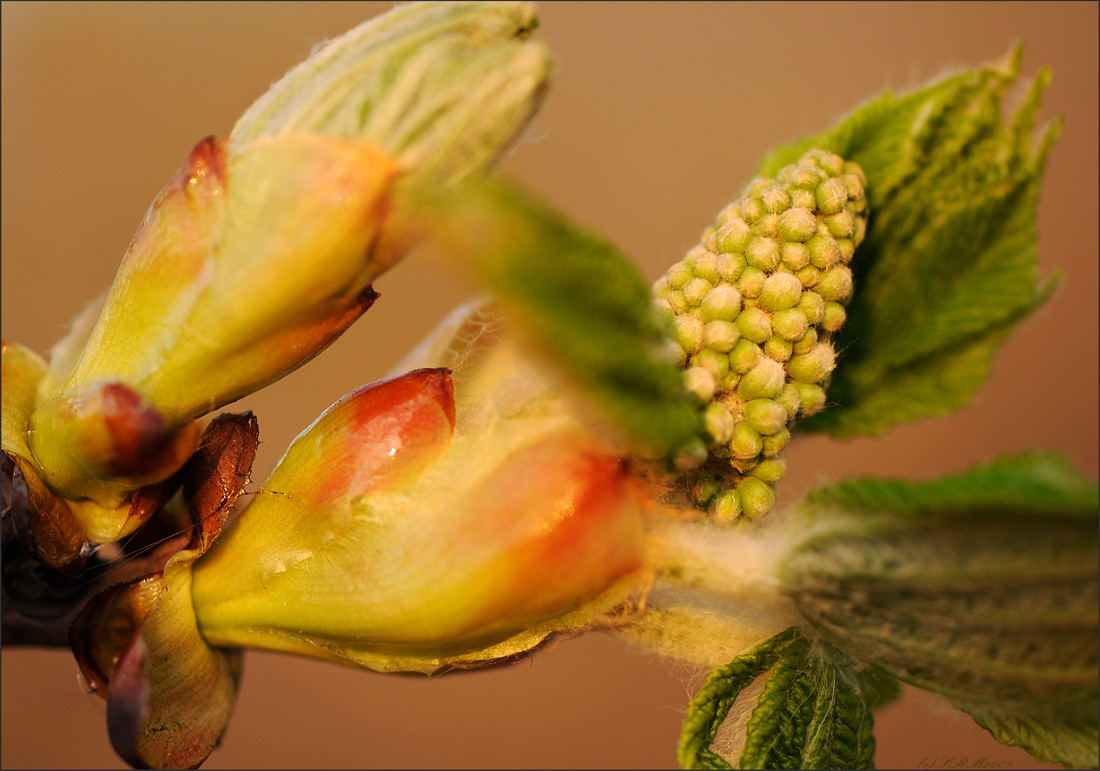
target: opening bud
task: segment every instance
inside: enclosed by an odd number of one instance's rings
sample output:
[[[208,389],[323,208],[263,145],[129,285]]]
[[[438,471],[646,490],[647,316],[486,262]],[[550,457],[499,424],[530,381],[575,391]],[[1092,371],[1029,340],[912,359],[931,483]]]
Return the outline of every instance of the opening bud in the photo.
[[[617,601],[632,589],[644,552],[638,499],[625,465],[574,424],[556,415],[491,421],[476,419],[454,434],[455,405],[447,370],[421,370],[362,388],[338,402],[297,439],[249,507],[194,566],[194,606],[202,634],[215,646],[251,646],[296,653],[379,670],[432,672],[484,663],[528,650],[552,632],[591,623]]]

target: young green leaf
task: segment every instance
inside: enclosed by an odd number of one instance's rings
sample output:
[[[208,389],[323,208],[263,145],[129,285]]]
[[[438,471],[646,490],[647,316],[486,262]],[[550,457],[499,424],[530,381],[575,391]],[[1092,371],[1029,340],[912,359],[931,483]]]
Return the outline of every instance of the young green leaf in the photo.
[[[1097,757],[1098,671],[1097,488],[1056,455],[1027,453],[923,484],[894,480],[854,479],[819,490],[808,496],[803,508],[803,539],[786,557],[782,570],[784,587],[811,625],[846,654],[909,683],[942,694],[1004,742],[1024,747],[1040,758],[1075,765],[1094,765]]]
[[[1046,154],[1059,133],[1059,122],[1047,128],[1034,148],[1032,127],[1050,72],[1041,70],[1009,125],[1003,125],[999,106],[1018,75],[1020,50],[1017,46],[1005,64],[962,73],[901,97],[888,92],[866,103],[828,131],[774,151],[764,161],[761,174],[772,175],[811,146],[824,147],[862,165],[866,175],[870,219],[867,236],[852,264],[856,287],[847,322],[837,337],[838,363],[828,392],[828,408],[799,425],[802,430],[825,431],[837,437],[881,434],[895,424],[947,413],[966,405],[988,377],[993,356],[1013,326],[1046,300],[1055,282],[1040,286],[1037,270],[1035,211]]]
[[[635,446],[663,455],[694,437],[699,429],[699,416],[681,382],[679,371],[663,353],[664,337],[651,311],[647,285],[635,266],[608,242],[580,229],[512,185],[496,181],[468,191],[435,211],[430,220],[445,248],[462,259],[499,298],[504,309],[531,343],[589,394]]]
[[[683,768],[730,768],[728,762],[709,748],[739,694],[760,676],[768,677],[745,727],[745,742],[737,767],[748,769],[779,768],[870,768],[873,763],[874,744],[869,703],[862,690],[860,680],[847,659],[831,649],[827,656],[793,626],[727,665],[714,670],[690,706],[680,744],[679,761]]]
[[[796,627],[791,627],[757,646],[751,651],[736,658],[729,664],[714,670],[708,677],[701,690],[691,701],[681,734],[678,752],[678,761],[681,767],[687,769],[715,768],[726,769],[731,768],[730,764],[719,755],[709,749],[739,694],[773,666],[791,645],[802,639]]]
[[[988,731],[1001,743],[1022,746],[1040,761],[1063,764],[1070,768],[1096,768],[1098,759],[1097,748],[1097,726],[1095,721],[1087,718],[1075,721],[1062,721],[1048,717],[1037,717],[1008,715],[998,710],[975,705],[965,708],[977,723]]]
[[[860,685],[848,666],[818,660],[819,673],[815,690],[814,714],[808,729],[808,735],[801,759],[801,768],[828,769],[841,768],[862,769],[873,768],[875,745],[870,701],[860,689]]]

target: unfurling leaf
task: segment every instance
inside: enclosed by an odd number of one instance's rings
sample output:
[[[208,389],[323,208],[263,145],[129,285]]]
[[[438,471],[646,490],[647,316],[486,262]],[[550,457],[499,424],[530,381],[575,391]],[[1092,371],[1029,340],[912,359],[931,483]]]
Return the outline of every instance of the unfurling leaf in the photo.
[[[1050,71],[1041,70],[1009,126],[1003,126],[999,106],[1018,74],[1019,47],[1004,66],[969,71],[900,97],[887,92],[863,105],[832,128],[796,144],[775,150],[764,161],[761,174],[772,175],[811,146],[824,147],[860,164],[866,173],[868,202],[873,213],[865,241],[852,265],[856,290],[845,327],[835,340],[839,354],[826,409],[801,425],[802,430],[825,431],[837,437],[882,433],[898,423],[949,413],[967,404],[988,378],[993,356],[1012,328],[1048,297],[1054,283],[1038,284],[1035,209],[1047,153],[1059,133],[1059,122],[1047,129],[1034,149],[1031,130]]]
[[[863,692],[861,681],[846,658],[825,646],[815,645],[794,626],[711,673],[699,694],[692,701],[680,740],[679,761],[683,768],[731,768],[728,761],[709,748],[740,694],[759,677],[766,679],[744,727],[745,739],[737,767],[746,769],[869,768],[873,765],[874,744],[869,701]]]
[[[856,660],[948,698],[1004,742],[1020,745],[1037,757],[1076,766],[1095,765],[1097,757],[1098,659],[1097,489],[1056,456],[1033,454],[1005,458],[960,474],[925,483],[855,478],[808,495],[798,526],[804,534],[782,565],[784,589],[816,631]]]

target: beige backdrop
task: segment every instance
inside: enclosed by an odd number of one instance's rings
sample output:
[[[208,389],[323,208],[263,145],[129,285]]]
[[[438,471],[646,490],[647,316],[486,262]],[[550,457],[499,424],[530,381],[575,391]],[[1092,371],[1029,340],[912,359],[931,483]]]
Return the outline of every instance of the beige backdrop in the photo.
[[[813,485],[852,472],[923,478],[1026,447],[1063,447],[1091,475],[1097,472],[1097,4],[1044,2],[1015,4],[602,4],[545,3],[538,36],[550,44],[559,62],[548,104],[505,166],[567,213],[608,235],[637,259],[650,279],[683,254],[722,205],[737,194],[768,147],[813,132],[885,87],[905,88],[952,69],[998,59],[1016,39],[1026,40],[1025,74],[1050,64],[1056,73],[1041,116],[1066,115],[1065,135],[1052,155],[1039,214],[1043,270],[1066,274],[1054,301],[1016,332],[999,356],[992,381],[972,406],[948,418],[895,429],[882,439],[837,443],[825,438],[800,439],[792,448],[780,498],[788,504]],[[123,250],[151,199],[201,136],[227,134],[238,114],[314,45],[387,8],[388,3],[3,4],[3,336],[46,353],[73,314],[110,283]],[[507,670],[431,680],[389,677],[281,656],[249,653],[240,701],[224,742],[205,767],[670,767],[694,672],[591,634]],[[428,272],[430,265],[414,260],[378,283],[383,298],[349,333],[313,363],[236,407],[257,411],[264,441],[253,477],[262,480],[290,440],[337,397],[382,374],[463,295]],[[3,653],[3,767],[122,767],[107,743],[103,702],[82,692],[69,653],[6,649]],[[961,714],[922,694],[910,693],[878,715],[879,766],[1034,764],[1024,752],[999,746]]]

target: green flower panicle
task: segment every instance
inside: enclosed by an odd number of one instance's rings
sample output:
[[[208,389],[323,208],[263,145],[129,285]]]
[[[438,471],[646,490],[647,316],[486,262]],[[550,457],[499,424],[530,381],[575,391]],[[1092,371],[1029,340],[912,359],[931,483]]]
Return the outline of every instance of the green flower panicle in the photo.
[[[836,359],[831,337],[845,323],[845,305],[854,290],[850,262],[867,229],[866,178],[860,166],[824,150],[812,149],[772,178],[753,179],[740,199],[726,207],[704,232],[701,241],[653,285],[654,303],[667,320],[672,338],[671,355],[682,368],[685,386],[702,403],[705,452],[686,446],[673,459],[695,504],[724,522],[742,515],[754,519],[770,511],[775,501],[773,487],[784,471],[783,452],[796,419],[816,413],[825,405],[825,390]]]

